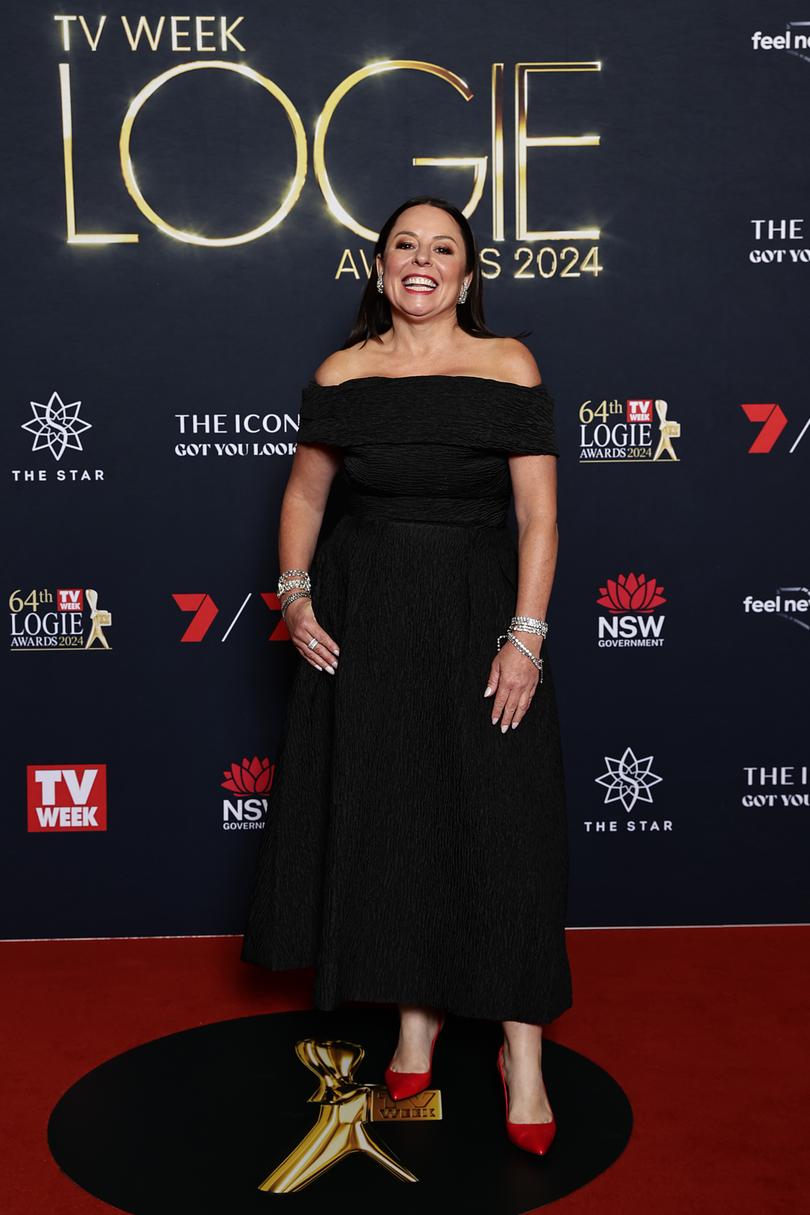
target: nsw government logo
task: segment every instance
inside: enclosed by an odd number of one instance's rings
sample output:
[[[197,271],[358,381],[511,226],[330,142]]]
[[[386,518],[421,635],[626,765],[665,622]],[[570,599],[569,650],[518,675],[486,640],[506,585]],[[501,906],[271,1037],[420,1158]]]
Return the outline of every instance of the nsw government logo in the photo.
[[[51,650],[69,650],[80,651],[97,650],[112,651],[106,631],[112,626],[112,613],[99,605],[99,596],[96,588],[72,588],[15,590],[10,593],[8,601],[10,617],[10,649],[16,652]]]
[[[36,833],[49,832],[102,831],[107,830],[107,789],[105,764],[85,765],[54,765],[39,764],[27,766],[28,831]]]
[[[666,602],[663,592],[664,588],[653,578],[631,572],[606,581],[605,585],[600,587],[600,597],[596,600],[597,604],[607,609],[607,614],[601,614],[598,618],[598,646],[603,647],[661,647],[665,641],[662,635],[665,616],[655,611]]]
[[[580,435],[580,463],[629,462],[644,463],[648,462],[671,463],[680,460],[672,441],[681,437],[680,422],[668,418],[668,402],[660,399],[604,399],[596,405],[590,399],[582,404],[579,411]]]
[[[11,469],[12,481],[19,483],[48,482],[96,482],[104,480],[104,470],[77,464],[74,453],[83,453],[82,435],[92,427],[91,423],[80,417],[81,401],[65,403],[57,392],[53,392],[46,402],[29,401],[33,416],[20,426],[33,437],[32,452],[50,455],[58,467],[54,469],[47,460],[44,466]]]
[[[598,834],[625,832],[637,832],[652,834],[672,831],[672,819],[651,817],[645,808],[653,803],[652,789],[664,779],[652,770],[653,756],[637,757],[629,745],[620,757],[604,756],[606,770],[594,780],[605,788],[604,805],[620,803],[626,813],[626,817],[615,819],[585,820],[584,825],[587,833]]]
[[[254,756],[251,761],[244,757],[240,763],[235,762],[223,772],[225,778],[221,783],[221,787],[238,796],[222,798],[222,830],[260,830],[264,829],[267,806],[266,795],[271,787],[275,771],[275,764],[271,764],[268,758]]]

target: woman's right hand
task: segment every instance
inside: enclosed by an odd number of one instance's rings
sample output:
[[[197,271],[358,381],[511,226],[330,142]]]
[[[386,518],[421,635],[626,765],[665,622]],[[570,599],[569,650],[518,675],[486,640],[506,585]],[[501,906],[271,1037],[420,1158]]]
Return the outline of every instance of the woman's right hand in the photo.
[[[291,603],[285,614],[285,621],[292,641],[299,653],[311,665],[320,670],[326,670],[333,675],[337,667],[338,645],[324,629],[318,624],[309,598],[301,597]],[[320,644],[313,648],[309,648],[309,644],[314,636]]]

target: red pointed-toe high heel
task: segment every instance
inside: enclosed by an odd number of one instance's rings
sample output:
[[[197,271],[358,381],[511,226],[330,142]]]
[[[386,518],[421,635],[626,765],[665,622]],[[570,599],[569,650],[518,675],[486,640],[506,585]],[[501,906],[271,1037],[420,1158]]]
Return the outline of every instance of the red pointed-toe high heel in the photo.
[[[503,1047],[501,1046],[498,1053],[498,1068],[503,1086],[504,1098],[506,1110],[506,1127],[509,1138],[514,1145],[539,1156],[545,1155],[556,1133],[556,1120],[553,1115],[549,1122],[535,1123],[514,1123],[509,1121],[509,1100],[507,1086],[503,1066]]]
[[[432,1040],[430,1050],[430,1062],[427,1072],[401,1072],[393,1070],[390,1066],[386,1068],[384,1077],[386,1086],[392,1099],[396,1101],[415,1095],[429,1086],[431,1082],[433,1053],[437,1037],[444,1023],[446,1017],[442,1016]]]

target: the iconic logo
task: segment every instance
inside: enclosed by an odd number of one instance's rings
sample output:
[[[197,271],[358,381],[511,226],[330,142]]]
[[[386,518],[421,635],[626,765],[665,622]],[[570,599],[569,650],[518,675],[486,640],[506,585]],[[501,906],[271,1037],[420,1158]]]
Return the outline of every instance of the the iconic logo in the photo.
[[[679,460],[672,442],[681,436],[680,422],[668,418],[668,402],[660,399],[603,400],[595,406],[590,400],[583,403],[579,411],[580,435],[580,462],[671,462]],[[653,449],[654,410],[658,420],[658,435],[656,444]]]
[[[9,594],[10,630],[10,647],[13,651],[66,650],[84,651],[102,649],[109,652],[112,648],[105,632],[112,624],[112,612],[98,606],[98,592],[92,588],[61,588],[54,591],[47,589],[32,589],[26,594],[19,588]]]
[[[104,479],[104,470],[61,466],[64,453],[83,452],[82,436],[93,425],[80,416],[82,401],[64,402],[58,392],[54,391],[45,403],[33,400],[29,401],[33,416],[21,424],[21,428],[33,436],[32,453],[49,452],[59,467],[55,469],[44,467],[11,469],[12,478],[16,483],[43,482],[54,479],[58,482],[100,481]]]
[[[810,807],[810,768],[806,765],[770,765],[744,767],[744,792],[742,796],[743,807],[768,808]]]
[[[749,421],[761,424],[759,431],[748,449],[749,454],[769,454],[788,423],[787,417],[778,403],[742,403],[741,407]],[[789,454],[793,454],[810,425],[810,417],[808,417],[789,449]]]
[[[225,778],[221,783],[222,788],[239,795],[234,799],[222,798],[222,825],[224,830],[260,830],[264,828],[264,821],[267,810],[267,795],[272,785],[275,772],[275,764],[271,764],[269,759],[256,756],[251,760],[244,757],[240,763],[234,763],[222,773]]]
[[[415,1182],[419,1179],[387,1149],[373,1139],[366,1125],[371,1122],[434,1122],[442,1118],[441,1093],[435,1089],[425,1090],[416,1096],[393,1102],[383,1086],[355,1082],[354,1074],[365,1054],[363,1046],[349,1041],[306,1038],[295,1043],[297,1058],[318,1078],[318,1087],[308,1101],[320,1106],[316,1122],[296,1147],[257,1187],[264,1192],[289,1193],[302,1189],[350,1154],[360,1152],[401,1180]]]
[[[600,587],[600,596],[596,602],[601,606],[608,609],[609,615],[599,615],[598,620],[598,646],[603,647],[646,646],[661,647],[663,643],[662,631],[665,619],[664,614],[654,615],[656,609],[666,602],[663,593],[664,588],[654,579],[642,574],[631,573],[619,574],[617,579],[608,579],[605,585]]]
[[[748,255],[749,262],[757,265],[810,263],[810,249],[807,245],[803,230],[804,220],[800,217],[775,219],[757,218],[751,220],[755,247],[751,248]]]
[[[594,780],[606,789],[604,805],[620,802],[629,816],[638,803],[653,804],[652,788],[664,779],[652,771],[653,755],[638,758],[629,745],[620,757],[604,756],[606,770]],[[628,817],[622,820],[588,820],[584,824],[587,833],[614,833],[620,830],[631,832],[639,831],[645,833],[672,832],[672,819],[640,819]]]
[[[181,611],[191,614],[192,618],[180,640],[184,643],[199,643],[206,639],[219,612],[219,608],[209,593],[199,592],[197,593],[175,593],[171,596]],[[281,606],[277,592],[260,592],[259,597],[270,611],[278,613],[278,621],[267,639],[271,641],[289,641],[290,636],[281,613]],[[249,602],[254,596],[254,592],[249,592],[239,606],[219,639],[222,643],[226,642]]]
[[[27,765],[28,832],[50,832],[105,831],[107,827],[107,804],[106,765],[38,765]]]
[[[253,413],[239,414],[176,414],[180,439],[174,446],[175,455],[188,458],[203,457],[246,457],[295,455],[299,425],[299,415],[269,413],[263,414]]]
[[[771,614],[780,616],[806,630],[810,630],[810,588],[803,586],[779,587],[770,599],[762,599],[747,595],[743,601],[743,607],[746,614]]]

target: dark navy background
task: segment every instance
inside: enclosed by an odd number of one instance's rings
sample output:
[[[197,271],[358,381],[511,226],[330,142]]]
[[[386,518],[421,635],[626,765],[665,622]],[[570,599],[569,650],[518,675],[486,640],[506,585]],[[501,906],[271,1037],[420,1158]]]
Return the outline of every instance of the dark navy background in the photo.
[[[430,191],[465,205],[472,172],[410,165],[412,156],[489,155],[490,64],[504,63],[505,242],[492,241],[490,180],[472,222],[481,246],[499,246],[504,274],[484,287],[488,323],[502,334],[531,329],[527,342],[555,399],[560,450],[560,556],[548,619],[568,781],[571,854],[570,926],[793,922],[807,917],[808,808],[743,808],[743,767],[807,764],[808,629],[775,615],[745,615],[742,599],[808,583],[805,497],[810,437],[788,454],[807,416],[806,264],[752,265],[752,219],[805,216],[810,61],[752,48],[752,33],[781,34],[796,11],[769,3],[456,3],[368,9],[344,2],[245,3],[228,13],[247,52],[209,55],[247,64],[276,81],[295,104],[308,134],[307,184],[288,218],[264,238],[233,248],[200,248],[163,236],[135,207],[121,179],[117,138],[128,102],[153,76],[204,54],[131,53],[113,22],[165,11],[164,5],[106,6],[108,28],[93,54],[73,28],[74,50],[63,52],[52,8],[36,0],[6,15],[6,348],[3,423],[7,596],[17,588],[98,587],[100,606],[113,611],[112,653],[11,653],[5,683],[3,937],[234,933],[241,930],[259,831],[222,831],[222,770],[245,755],[274,758],[295,654],[287,641],[267,641],[278,621],[259,596],[276,588],[278,509],[291,458],[178,458],[176,413],[298,413],[301,385],[349,333],[363,283],[335,273],[346,248],[371,259],[371,244],[335,222],[317,186],[312,161],[315,122],[332,88],[361,66],[379,58],[429,60],[460,74],[475,94],[470,103],[426,73],[394,72],[363,83],[337,110],[326,149],[331,183],[352,214],[374,230],[405,196]],[[229,234],[258,224],[289,183],[293,150],[287,120],[268,94],[231,73],[190,72],[155,95],[137,120],[132,150],[145,196],[176,225]],[[516,280],[514,208],[514,62],[601,60],[601,72],[530,77],[529,133],[601,134],[599,148],[528,149],[530,227],[600,227],[600,276]],[[578,411],[583,400],[663,398],[682,427],[676,464],[580,465]],[[28,834],[24,769],[32,764],[108,764],[108,831]],[[598,588],[630,570],[657,578],[666,595],[663,648],[597,648]],[[34,452],[22,424],[55,390],[93,424],[69,465],[105,468],[102,484],[56,484],[51,455]],[[672,832],[628,834],[622,804],[607,806],[597,776],[629,746],[661,777],[641,818],[672,821]],[[78,230],[140,233],[140,243],[85,247],[66,243],[58,63],[71,63]],[[757,431],[739,405],[779,401],[789,425],[769,454],[747,454]],[[171,595],[208,592],[221,610],[204,641],[180,643],[189,621]],[[48,468],[47,484],[14,484],[11,468]],[[587,834],[585,821],[619,819],[617,834]],[[227,641],[220,639],[248,592],[253,595]]]

